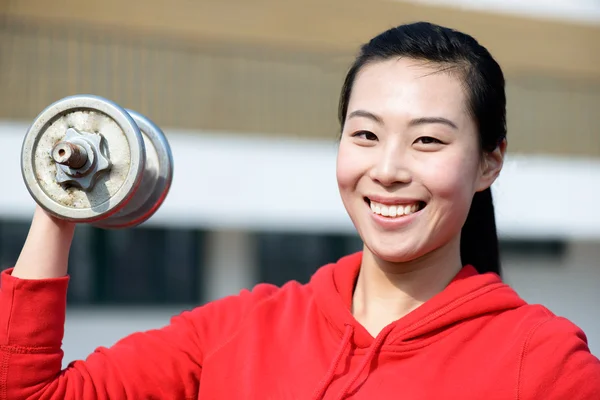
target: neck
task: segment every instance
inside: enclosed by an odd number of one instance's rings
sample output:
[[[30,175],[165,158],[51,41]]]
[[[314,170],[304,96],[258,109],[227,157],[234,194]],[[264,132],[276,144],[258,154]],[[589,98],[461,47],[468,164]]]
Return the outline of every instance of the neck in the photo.
[[[374,336],[387,325],[403,317],[443,290],[447,286],[462,267],[460,259],[460,240],[450,243],[416,260],[405,263],[392,263],[382,260],[369,251],[365,246],[363,253],[363,258],[353,297],[352,311],[356,319]]]

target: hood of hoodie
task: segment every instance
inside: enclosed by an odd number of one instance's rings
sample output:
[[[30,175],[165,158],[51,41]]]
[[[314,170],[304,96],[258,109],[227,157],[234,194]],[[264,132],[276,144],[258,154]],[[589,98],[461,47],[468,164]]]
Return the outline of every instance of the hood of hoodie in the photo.
[[[512,289],[504,283],[497,274],[479,274],[473,266],[467,265],[462,268],[445,289],[405,316],[389,325],[375,338],[355,319],[351,312],[352,296],[362,259],[362,251],[342,258],[336,263],[327,265],[319,269],[313,276],[310,283],[314,290],[316,303],[330,323],[339,333],[340,337],[348,334],[349,327],[352,332],[351,342],[358,348],[369,348],[377,338],[379,345],[396,345],[433,340],[446,329],[454,326],[462,321],[521,307],[527,303]]]

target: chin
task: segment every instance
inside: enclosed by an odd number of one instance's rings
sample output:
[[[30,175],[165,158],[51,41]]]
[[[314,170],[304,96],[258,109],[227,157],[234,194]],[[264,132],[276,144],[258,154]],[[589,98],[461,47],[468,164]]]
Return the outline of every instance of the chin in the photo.
[[[365,251],[369,253],[376,258],[389,263],[395,263],[399,264],[412,262],[422,257],[428,253],[426,250],[418,248],[417,246],[400,246],[396,243],[387,245],[383,243],[373,244],[365,243]]]

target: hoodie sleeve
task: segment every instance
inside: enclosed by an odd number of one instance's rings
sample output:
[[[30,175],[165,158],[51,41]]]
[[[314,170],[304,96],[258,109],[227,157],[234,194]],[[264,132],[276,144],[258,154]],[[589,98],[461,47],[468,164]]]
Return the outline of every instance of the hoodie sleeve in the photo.
[[[10,276],[11,269],[1,273],[0,300],[0,400],[17,399],[77,400],[112,399],[126,398],[137,399],[155,398],[184,400],[197,398],[202,372],[202,364],[204,355],[234,334],[255,299],[263,293],[272,291],[270,287],[257,287],[253,292],[243,291],[239,296],[231,296],[185,312],[175,317],[163,328],[133,334],[119,341],[109,348],[99,347],[85,360],[74,361],[61,371],[63,354],[61,348],[64,330],[68,277],[42,280],[22,280]]]
[[[519,379],[517,391],[517,400],[524,400],[542,399],[547,400],[600,400],[600,360],[590,353],[585,334],[575,325],[566,319],[561,317],[551,316],[536,326],[531,332],[524,345],[519,373]]]

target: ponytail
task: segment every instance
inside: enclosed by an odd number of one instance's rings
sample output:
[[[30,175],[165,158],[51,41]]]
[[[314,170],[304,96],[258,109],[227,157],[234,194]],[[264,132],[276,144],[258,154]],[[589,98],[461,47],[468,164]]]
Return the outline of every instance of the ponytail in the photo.
[[[496,226],[494,208],[491,189],[489,188],[481,192],[477,192],[474,196],[466,221],[461,232],[461,241],[460,245],[461,259],[463,265],[471,265],[475,267],[479,273],[484,273],[491,272],[501,275],[499,248],[499,243]]]

